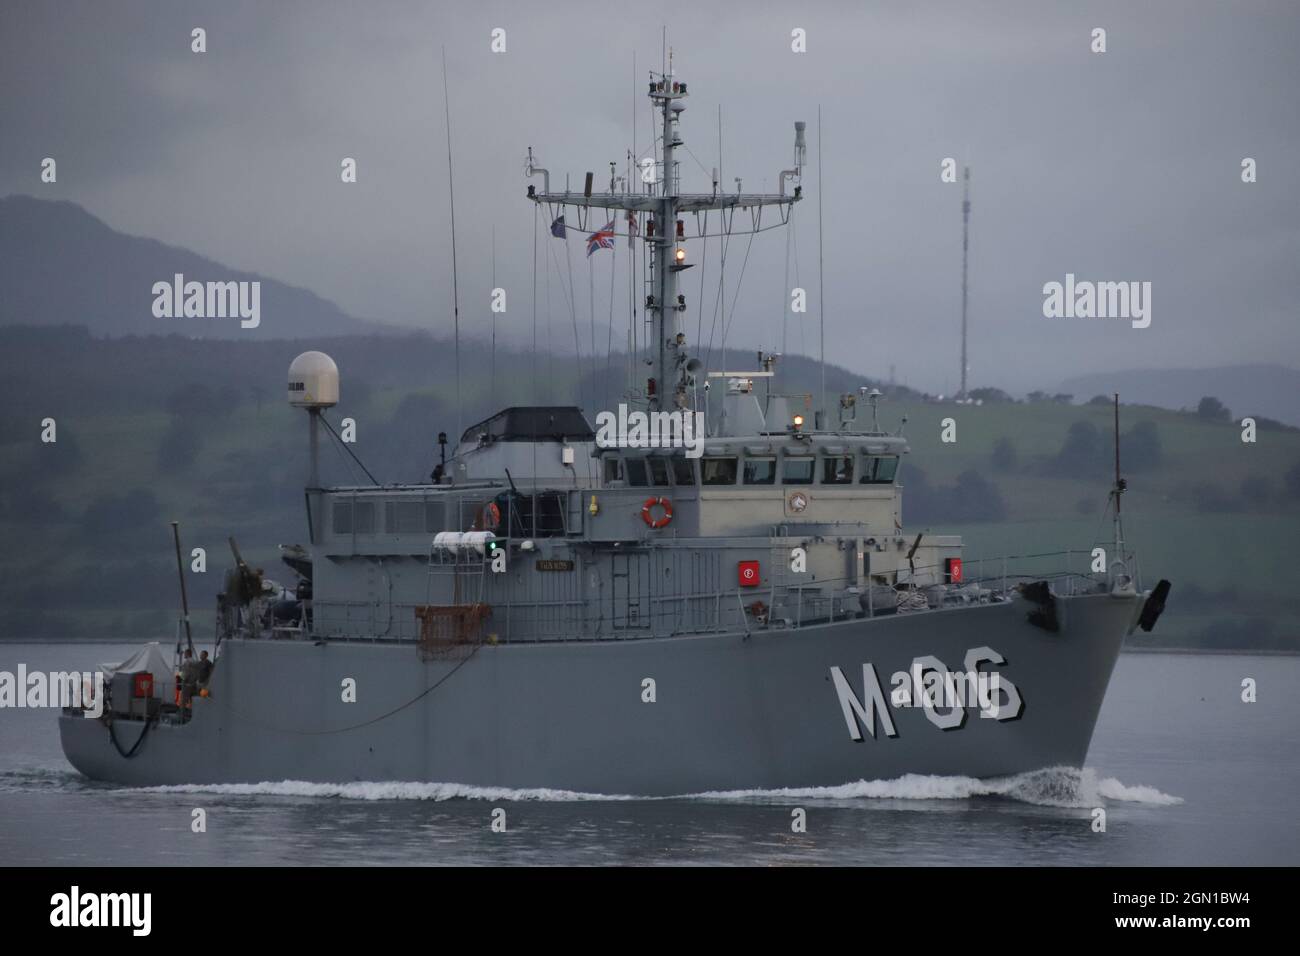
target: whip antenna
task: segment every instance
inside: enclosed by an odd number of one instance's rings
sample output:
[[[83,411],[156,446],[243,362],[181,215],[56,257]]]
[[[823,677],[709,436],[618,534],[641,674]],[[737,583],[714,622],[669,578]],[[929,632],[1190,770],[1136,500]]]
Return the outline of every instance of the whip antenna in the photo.
[[[193,648],[191,624],[188,605],[187,592],[179,536],[179,523],[172,520],[171,525],[173,533],[182,604],[183,618],[188,649],[192,652]]]
[[[454,204],[454,188],[449,101],[447,81],[445,45],[442,49],[443,57],[442,68],[444,84],[444,98],[447,144],[449,196],[453,283],[454,355],[456,388],[457,426],[457,434],[463,433],[463,422],[460,365],[458,288]]]

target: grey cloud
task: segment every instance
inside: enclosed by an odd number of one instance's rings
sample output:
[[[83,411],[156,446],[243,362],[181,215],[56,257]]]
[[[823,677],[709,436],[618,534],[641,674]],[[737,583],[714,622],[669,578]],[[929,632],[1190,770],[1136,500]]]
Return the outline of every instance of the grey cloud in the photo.
[[[722,106],[724,187],[770,188],[789,159],[794,119],[809,120],[808,200],[796,212],[799,280],[816,292],[816,107],[824,114],[826,317],[835,361],[939,391],[956,386],[960,251],[959,187],[938,184],[939,159],[971,156],[974,170],[971,264],[972,381],[1026,389],[1089,370],[1275,360],[1296,355],[1300,284],[1295,90],[1300,87],[1300,10],[1292,3],[1101,3],[757,4],[738,2],[635,4],[9,3],[0,15],[0,190],[76,200],[113,226],[308,287],[360,316],[450,331],[450,259],[440,51],[447,49],[455,153],[456,209],[466,335],[486,334],[491,230],[497,231],[497,280],[511,295],[498,335],[519,346],[531,342],[532,209],[524,198],[523,158],[530,144],[560,180],[623,165],[635,102],[642,150],[651,132],[639,73],[658,63],[664,22],[679,71],[692,85],[683,176],[689,188],[708,188],[706,170],[718,164],[718,105]],[[1042,318],[1041,285],[1071,272],[1091,278],[1152,280],[1156,315],[1150,329]],[[779,346],[787,243],[779,230],[755,239],[731,334],[732,344]],[[593,261],[596,319],[626,325],[628,282],[620,270],[610,305],[608,260]],[[692,339],[702,307],[707,340],[717,283],[714,245],[701,303],[698,273],[686,281]],[[570,348],[569,315],[553,274],[551,320],[558,350]],[[816,352],[815,312],[789,327],[791,347]],[[581,327],[588,321],[587,262],[573,248]],[[59,158],[59,184],[41,186],[37,164],[47,154]],[[1243,155],[1259,160],[1260,183],[1243,186],[1236,171]],[[337,176],[344,155],[359,160],[360,183],[344,188]],[[727,301],[738,277],[744,242],[730,247]],[[1108,29],[1109,53],[1087,52],[1091,27]],[[208,29],[209,53],[189,53],[189,29]],[[789,30],[809,30],[809,53],[789,53]],[[509,53],[488,52],[489,29],[507,29]]]

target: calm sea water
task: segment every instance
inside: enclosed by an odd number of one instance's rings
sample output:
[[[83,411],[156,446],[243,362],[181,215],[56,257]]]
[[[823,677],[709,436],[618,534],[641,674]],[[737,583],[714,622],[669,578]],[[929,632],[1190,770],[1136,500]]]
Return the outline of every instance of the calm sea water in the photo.
[[[1108,693],[1086,769],[1047,771],[993,784],[964,778],[917,778],[862,782],[828,790],[713,795],[659,800],[561,798],[448,786],[356,784],[328,788],[284,781],[249,787],[135,789],[92,783],[74,772],[61,755],[54,711],[0,709],[0,861],[9,864],[121,865],[182,863],[215,865],[420,864],[1024,864],[1145,865],[1300,864],[1300,824],[1296,816],[1300,779],[1300,658],[1169,654],[1124,654]],[[84,669],[126,656],[135,648],[109,645],[0,643],[0,671]],[[1258,683],[1258,702],[1241,702],[1241,681],[1250,676]],[[191,812],[198,806],[207,811],[207,833],[190,832]],[[806,809],[807,833],[791,833],[791,811]],[[489,824],[495,807],[506,810],[506,833],[493,833]],[[1093,833],[1091,808],[1107,811],[1107,833]]]

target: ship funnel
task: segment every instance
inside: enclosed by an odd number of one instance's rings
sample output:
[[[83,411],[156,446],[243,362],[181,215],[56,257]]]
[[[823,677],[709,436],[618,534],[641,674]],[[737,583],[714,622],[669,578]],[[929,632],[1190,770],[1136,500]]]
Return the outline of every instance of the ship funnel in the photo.
[[[339,399],[339,372],[336,364],[325,352],[309,351],[301,354],[294,359],[289,368],[287,397],[290,405],[301,408],[316,409],[331,407],[337,404]]]
[[[753,391],[753,380],[747,377],[728,377],[726,384],[726,391],[723,404],[721,436],[746,436],[760,434],[766,430],[764,414]]]
[[[792,418],[788,398],[782,395],[768,396],[765,416],[765,428],[770,427],[773,430],[779,430],[786,427],[792,422]],[[766,423],[772,423],[769,427]]]

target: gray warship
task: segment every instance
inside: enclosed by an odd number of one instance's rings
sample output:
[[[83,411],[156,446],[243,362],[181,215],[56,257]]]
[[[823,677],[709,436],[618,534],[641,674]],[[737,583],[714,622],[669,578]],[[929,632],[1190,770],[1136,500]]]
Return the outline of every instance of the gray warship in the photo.
[[[687,349],[678,281],[691,240],[782,223],[802,196],[804,125],[797,122],[794,162],[773,194],[711,192],[681,193],[677,160],[688,86],[668,68],[649,77],[658,130],[654,161],[607,192],[556,190],[529,150],[527,197],[547,210],[569,210],[585,233],[607,216],[620,216],[629,240],[646,244],[650,263],[644,301],[649,376],[619,412],[590,420],[578,406],[512,407],[466,429],[425,483],[321,488],[315,454],[340,388],[337,365],[321,352],[304,352],[289,369],[288,399],[309,417],[312,469],[306,483],[308,545],[281,548],[297,586],[276,589],[237,556],[218,601],[215,665],[204,688],[177,689],[180,646],[191,643],[187,611],[173,663],[157,647],[110,671],[101,712],[68,707],[58,716],[63,749],[72,766],[90,778],[132,785],[392,781],[649,796],[829,786],[908,774],[1001,777],[1050,767],[1082,767],[1112,670],[1127,634],[1156,623],[1170,585],[1144,591],[1117,518],[1124,481],[1115,475],[1116,542],[1103,569],[1079,570],[1089,551],[1025,558],[971,558],[959,536],[905,532],[898,470],[908,442],[879,426],[878,392],[864,387],[818,412],[772,390],[774,356],[760,354],[755,371],[708,370]],[[703,420],[709,385],[720,410]]]

